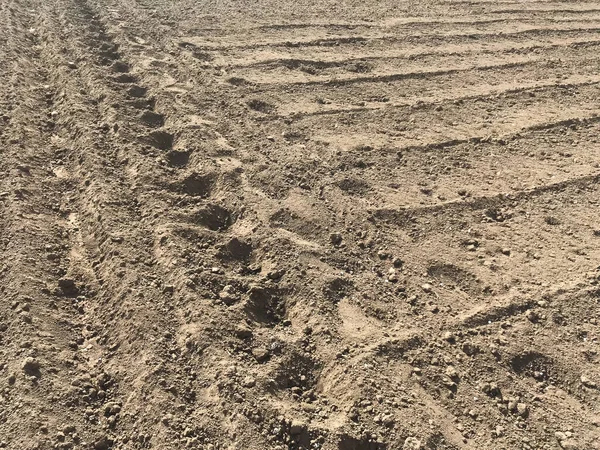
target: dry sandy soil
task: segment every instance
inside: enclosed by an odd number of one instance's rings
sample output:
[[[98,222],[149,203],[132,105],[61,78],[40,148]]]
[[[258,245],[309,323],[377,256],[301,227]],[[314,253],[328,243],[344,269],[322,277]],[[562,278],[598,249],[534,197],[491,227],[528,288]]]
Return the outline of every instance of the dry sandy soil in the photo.
[[[1,0],[0,17],[0,448],[11,449],[393,450],[438,449],[600,449],[600,2],[535,0],[293,0]]]

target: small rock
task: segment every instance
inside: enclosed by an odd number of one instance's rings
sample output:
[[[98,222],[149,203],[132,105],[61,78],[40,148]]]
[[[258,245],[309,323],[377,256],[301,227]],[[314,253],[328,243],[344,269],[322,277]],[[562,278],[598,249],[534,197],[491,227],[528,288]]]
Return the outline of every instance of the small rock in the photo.
[[[121,407],[116,403],[112,402],[110,402],[104,405],[104,414],[107,418],[108,417],[112,415],[117,414],[121,411]]]
[[[77,288],[74,280],[70,278],[65,277],[58,280],[58,285],[62,292],[66,295],[76,295],[78,294],[78,290]]]
[[[421,285],[422,290],[427,293],[433,292],[432,291],[433,288],[431,284],[427,283]]]
[[[94,450],[109,450],[112,446],[113,442],[108,437],[104,436],[102,436],[95,441],[94,446]]]
[[[22,366],[23,371],[30,374],[38,371],[40,367],[40,364],[35,358],[31,357],[27,357],[23,363]]]
[[[284,273],[285,275],[285,270],[283,269],[273,269],[266,274],[267,278],[273,280],[278,280],[283,277]]]
[[[527,404],[523,403],[517,403],[516,409],[519,416],[524,417],[524,418],[528,416],[529,412],[529,408]]]
[[[330,241],[334,246],[338,246],[342,244],[343,238],[341,234],[339,233],[332,233],[330,236]]]
[[[298,420],[293,420],[290,425],[290,434],[293,435],[298,435],[302,434],[305,430],[306,429],[306,425],[302,422]]]
[[[462,344],[461,348],[464,353],[469,356],[472,356],[477,354],[481,352],[481,349],[475,344],[467,342],[466,342]]]
[[[22,321],[26,323],[31,324],[32,322],[32,317],[30,313],[26,311],[22,311],[19,315]]]
[[[247,388],[251,388],[255,386],[256,384],[256,382],[254,378],[250,376],[246,376],[242,382],[242,386]]]
[[[459,377],[458,371],[452,366],[448,366],[446,369],[445,373],[449,378],[453,380],[457,380]]]
[[[501,392],[500,389],[496,383],[486,383],[482,385],[481,390],[487,395],[491,397],[496,397],[500,396]]]
[[[535,311],[531,310],[530,310],[526,312],[526,317],[530,322],[534,323],[538,322],[540,318],[538,314]]]
[[[590,378],[585,375],[582,375],[580,379],[582,384],[587,387],[590,388],[595,388],[597,387],[597,383],[593,382]]]
[[[449,331],[448,331],[443,334],[443,339],[448,342],[450,343],[454,343],[456,342],[456,338],[454,334]]]
[[[383,260],[387,259],[391,257],[390,253],[384,250],[381,250],[377,252],[379,259]]]
[[[559,432],[555,432],[555,438],[559,441],[566,440],[567,438],[566,434],[563,432],[557,431]]]
[[[583,450],[583,449],[575,439],[569,438],[567,438],[563,440],[559,440],[559,444],[562,449],[567,450]]]
[[[239,300],[239,296],[235,293],[234,288],[234,287],[230,285],[226,285],[223,289],[219,294],[219,297],[222,302],[227,305],[231,305],[238,301]]]
[[[395,420],[393,416],[391,415],[386,415],[382,417],[382,422],[386,427],[390,428],[394,426],[395,424]]]
[[[253,331],[249,328],[248,327],[243,325],[238,325],[240,326],[236,327],[235,333],[238,338],[243,339],[248,339],[252,338],[253,335]]]
[[[69,61],[71,62],[67,62],[67,66],[71,69],[77,69],[78,66],[77,65],[75,62]]]
[[[421,441],[415,437],[407,437],[405,441],[403,446],[403,450],[421,450],[423,447]]]
[[[270,356],[269,351],[264,348],[258,347],[252,349],[252,354],[257,361],[257,362],[261,363],[266,361],[269,357]]]

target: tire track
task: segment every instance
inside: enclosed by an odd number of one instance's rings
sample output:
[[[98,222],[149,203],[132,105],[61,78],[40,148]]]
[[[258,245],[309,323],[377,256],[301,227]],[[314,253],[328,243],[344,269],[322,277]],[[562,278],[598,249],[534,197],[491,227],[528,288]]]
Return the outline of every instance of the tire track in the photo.
[[[106,399],[100,408],[108,408],[107,400],[118,405],[120,411],[106,414],[100,421],[106,431],[93,439],[93,445],[111,447],[131,440],[137,448],[148,448],[154,436],[143,432],[151,425],[143,425],[146,417],[140,416],[136,400],[139,396],[153,399],[145,402],[145,411],[159,408],[172,397],[186,398],[186,390],[173,389],[172,368],[160,376],[165,378],[164,385],[158,385],[158,366],[169,367],[179,350],[165,335],[178,327],[168,308],[164,276],[157,268],[151,245],[152,231],[142,197],[134,183],[123,171],[125,161],[136,158],[130,147],[139,142],[138,135],[152,134],[159,116],[128,96],[127,91],[134,84],[110,86],[111,73],[128,75],[129,65],[122,58],[104,25],[84,0],[65,1],[58,0],[45,6],[47,21],[45,30],[49,44],[48,59],[63,69],[56,74],[56,81],[66,94],[57,110],[66,117],[60,124],[61,133],[71,141],[69,153],[69,172],[78,185],[77,209],[71,217],[72,226],[80,231],[74,237],[79,253],[71,262],[81,271],[92,274],[98,284],[98,295],[86,302],[85,309],[96,330],[92,338],[99,348],[94,350],[117,387],[111,399]],[[64,56],[51,50],[60,42],[68,42]],[[78,36],[61,35],[61,30],[75,30]],[[82,62],[80,66],[69,67],[67,58]],[[121,430],[138,428],[139,433],[125,434]],[[124,103],[126,107],[116,112],[113,105]],[[100,180],[95,177],[99,170],[104,174]],[[144,384],[143,391],[133,386]],[[155,378],[156,383],[144,383]],[[85,61],[94,61],[89,66]]]
[[[9,123],[4,133],[8,143],[3,153],[5,193],[1,198],[5,205],[2,230],[2,293],[4,301],[0,310],[3,347],[2,356],[9,363],[3,366],[8,380],[3,396],[1,435],[5,446],[16,449],[51,447],[59,445],[62,438],[72,444],[76,436],[85,439],[100,429],[92,422],[82,425],[78,419],[84,416],[87,404],[82,401],[74,380],[83,378],[93,387],[109,396],[112,388],[81,349],[88,324],[79,311],[77,303],[86,296],[94,296],[93,291],[71,284],[69,261],[72,251],[69,240],[69,229],[65,219],[70,210],[71,185],[51,171],[61,158],[61,151],[55,140],[54,88],[48,68],[42,56],[42,41],[37,29],[43,19],[38,4],[13,0],[8,7],[10,15],[2,28],[10,33],[5,49],[11,62],[7,67],[5,88],[12,108],[6,111]],[[55,434],[49,435],[49,429],[61,431],[61,439]],[[89,403],[95,403],[96,399],[88,398]]]

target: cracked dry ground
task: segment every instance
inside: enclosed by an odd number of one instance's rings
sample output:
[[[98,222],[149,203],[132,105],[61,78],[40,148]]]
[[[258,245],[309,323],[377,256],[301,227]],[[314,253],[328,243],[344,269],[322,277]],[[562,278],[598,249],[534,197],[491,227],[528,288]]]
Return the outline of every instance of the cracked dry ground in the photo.
[[[600,299],[600,2],[521,0],[372,1],[2,0],[0,12],[0,449],[310,449],[343,450],[450,449],[600,449],[599,303]]]

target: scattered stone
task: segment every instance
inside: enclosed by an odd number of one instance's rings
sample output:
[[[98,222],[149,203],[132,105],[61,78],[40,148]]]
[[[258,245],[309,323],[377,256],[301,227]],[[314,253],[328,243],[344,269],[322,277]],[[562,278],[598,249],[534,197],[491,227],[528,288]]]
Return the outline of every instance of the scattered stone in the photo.
[[[534,311],[533,310],[529,310],[525,315],[528,320],[533,323],[537,323],[538,322],[540,318],[538,314]]]
[[[77,65],[75,62],[69,61],[71,62],[67,62],[67,67],[69,67],[71,69],[77,69],[78,66]]]
[[[507,248],[502,248],[501,253],[507,256],[510,256],[511,252],[511,249]]]

